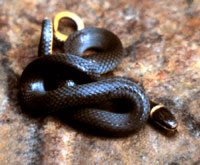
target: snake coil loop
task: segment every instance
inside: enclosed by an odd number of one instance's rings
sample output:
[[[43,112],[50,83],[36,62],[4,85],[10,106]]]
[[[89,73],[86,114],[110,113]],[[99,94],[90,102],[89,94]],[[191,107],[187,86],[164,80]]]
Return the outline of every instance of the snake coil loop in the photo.
[[[125,78],[111,78],[105,79],[101,78],[101,75],[110,71],[117,66],[122,57],[123,49],[120,39],[114,34],[106,29],[98,28],[86,28],[71,34],[65,43],[64,49],[64,53],[60,54],[51,54],[49,46],[51,45],[52,37],[52,27],[49,19],[45,19],[43,23],[41,39],[39,47],[39,56],[41,56],[29,64],[22,73],[20,84],[20,93],[23,107],[36,113],[41,112],[49,113],[65,111],[65,118],[72,121],[77,124],[87,128],[91,130],[99,132],[106,135],[117,136],[123,136],[128,135],[137,131],[143,127],[149,117],[150,109],[150,104],[149,100],[142,89],[135,83]],[[87,56],[83,56],[84,52],[92,48],[96,53]]]

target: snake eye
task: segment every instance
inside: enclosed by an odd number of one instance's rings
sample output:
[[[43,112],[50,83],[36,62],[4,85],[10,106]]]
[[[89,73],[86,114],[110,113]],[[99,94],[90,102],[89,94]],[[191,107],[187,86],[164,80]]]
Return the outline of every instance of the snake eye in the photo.
[[[153,121],[155,123],[166,130],[171,131],[175,131],[178,125],[176,120],[173,114],[163,105],[155,105],[152,109],[151,108],[150,117]]]

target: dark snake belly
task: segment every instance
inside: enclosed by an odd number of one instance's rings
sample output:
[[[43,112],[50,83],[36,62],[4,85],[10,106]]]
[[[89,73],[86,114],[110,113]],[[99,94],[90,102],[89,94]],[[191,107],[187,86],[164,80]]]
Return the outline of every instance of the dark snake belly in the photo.
[[[65,111],[66,118],[70,119],[77,123],[90,129],[97,130],[105,134],[115,136],[123,136],[138,131],[146,122],[149,116],[150,106],[149,101],[143,90],[135,83],[125,78],[117,78],[101,79],[101,74],[108,72],[115,68],[118,64],[122,57],[123,50],[121,42],[116,35],[111,32],[104,29],[96,28],[87,28],[72,34],[68,39],[64,47],[64,54],[43,55],[32,62],[27,66],[22,74],[20,84],[20,95],[22,104],[24,108],[37,113],[42,112],[48,113]],[[97,53],[86,56],[82,56],[84,52],[89,49],[95,50]]]

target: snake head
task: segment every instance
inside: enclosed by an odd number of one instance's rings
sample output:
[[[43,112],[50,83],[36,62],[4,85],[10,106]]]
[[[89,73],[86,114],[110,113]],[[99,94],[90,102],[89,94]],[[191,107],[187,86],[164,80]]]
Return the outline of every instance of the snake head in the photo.
[[[154,106],[153,107],[150,112],[150,120],[151,118],[153,122],[164,129],[168,131],[170,131],[175,132],[177,128],[178,125],[176,119],[169,109],[167,109],[164,105],[160,104]]]

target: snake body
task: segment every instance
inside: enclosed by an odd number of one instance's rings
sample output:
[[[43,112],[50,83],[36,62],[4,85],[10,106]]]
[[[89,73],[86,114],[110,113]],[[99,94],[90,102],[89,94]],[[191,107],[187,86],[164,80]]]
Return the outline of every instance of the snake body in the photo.
[[[87,28],[76,32],[69,36],[64,46],[64,53],[48,55],[43,55],[32,62],[26,67],[22,74],[20,82],[20,93],[23,106],[30,111],[50,113],[55,112],[61,112],[65,111],[66,118],[68,118],[79,124],[83,127],[85,126],[90,129],[97,130],[105,134],[113,136],[124,136],[138,131],[146,122],[149,116],[150,106],[149,100],[142,89],[136,83],[124,78],[101,78],[101,75],[114,69],[118,64],[122,57],[123,49],[120,39],[116,35],[109,31],[101,28]],[[94,54],[83,56],[84,52],[91,49],[97,51]]]

